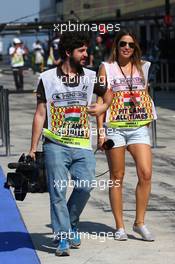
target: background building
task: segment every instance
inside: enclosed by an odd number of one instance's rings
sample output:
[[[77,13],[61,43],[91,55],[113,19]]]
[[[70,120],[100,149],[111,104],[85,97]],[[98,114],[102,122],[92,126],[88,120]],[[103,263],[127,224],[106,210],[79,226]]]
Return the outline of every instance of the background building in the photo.
[[[121,0],[117,1],[111,0],[40,0],[40,20],[51,21],[62,19],[65,20],[70,19],[71,11],[73,11],[75,15],[74,17],[82,21],[102,20],[109,20],[114,19],[122,16],[123,18],[130,17],[134,15],[138,16],[153,15],[159,15],[164,13],[165,9],[165,4],[166,0],[150,0],[146,1],[132,0]],[[171,9],[171,13],[174,14],[175,12],[175,0],[170,0]]]
[[[40,0],[40,5],[39,20],[42,21],[56,21],[57,14],[56,10],[56,6],[57,2],[56,0]]]
[[[129,17],[132,15],[160,15],[160,12],[164,12],[165,0],[150,0],[146,1],[132,0],[121,0],[117,1],[111,0],[73,0],[57,0],[56,3],[57,8],[57,12],[62,10],[64,19],[67,19],[70,15],[71,11],[75,11],[74,12],[78,18],[79,17],[81,21],[87,20],[91,21],[94,20],[109,19],[114,19],[121,16],[124,17]],[[173,3],[175,4],[175,0],[170,0],[171,8]]]
[[[169,2],[170,14],[175,17],[175,0],[149,0],[145,1],[135,0],[121,0],[117,1],[111,0],[41,0],[40,3],[41,10],[40,11],[40,21],[67,21],[73,19],[74,21],[87,22],[108,22],[113,21],[113,23],[121,22],[121,27],[126,26],[134,30],[142,43],[142,47],[146,49],[148,48],[148,43],[151,42],[158,43],[159,39],[161,39],[163,35],[168,34],[169,39],[175,38],[175,22],[170,23],[171,25],[167,26],[164,22],[163,17],[166,12],[165,4]]]

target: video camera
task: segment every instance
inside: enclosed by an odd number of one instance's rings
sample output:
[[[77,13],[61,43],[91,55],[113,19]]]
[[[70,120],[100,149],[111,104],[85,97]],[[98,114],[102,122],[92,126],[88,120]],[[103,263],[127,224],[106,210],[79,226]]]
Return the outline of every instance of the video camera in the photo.
[[[7,180],[4,185],[4,187],[8,189],[11,187],[15,188],[14,189],[15,200],[23,201],[25,199],[27,192],[35,193],[39,193],[46,192],[47,190],[46,176],[45,169],[44,165],[43,152],[36,152],[36,160],[33,160],[28,154],[27,156],[23,153],[19,159],[17,163],[9,163],[8,166],[9,169],[16,169],[15,172],[9,172],[7,175]]]

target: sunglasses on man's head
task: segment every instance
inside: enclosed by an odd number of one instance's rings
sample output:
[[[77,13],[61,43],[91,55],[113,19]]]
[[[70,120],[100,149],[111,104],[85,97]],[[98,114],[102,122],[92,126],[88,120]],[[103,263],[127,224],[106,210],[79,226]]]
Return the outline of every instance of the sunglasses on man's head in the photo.
[[[133,42],[120,41],[119,44],[120,47],[125,47],[128,43],[129,48],[134,49],[135,47],[135,43]]]

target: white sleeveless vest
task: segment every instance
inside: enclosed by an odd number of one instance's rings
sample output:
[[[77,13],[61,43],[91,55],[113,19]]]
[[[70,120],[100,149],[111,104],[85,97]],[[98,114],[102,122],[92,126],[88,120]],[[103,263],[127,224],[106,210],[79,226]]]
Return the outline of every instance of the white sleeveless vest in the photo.
[[[142,68],[144,76],[144,83],[137,69],[134,73],[132,77],[132,91],[130,91],[127,83],[117,63],[118,62],[110,63],[103,63],[106,71],[108,88],[111,88],[113,92],[113,101],[110,107],[106,112],[105,125],[112,128],[134,128],[143,126],[148,124],[157,118],[155,109],[154,104],[146,89],[148,81],[148,73],[150,65],[150,62],[146,61],[148,62],[143,62]]]
[[[55,68],[44,72],[40,75],[44,86],[47,104],[47,114],[48,120],[47,129],[43,128],[43,135],[53,141],[60,144],[60,143],[71,147],[79,148],[92,149],[91,140],[91,126],[88,114],[87,113],[87,107],[91,102],[92,98],[95,79],[96,73],[88,69],[83,68],[85,74],[82,76],[80,76],[80,80],[79,85],[75,87],[71,87],[64,84],[61,79],[57,75],[57,68]]]

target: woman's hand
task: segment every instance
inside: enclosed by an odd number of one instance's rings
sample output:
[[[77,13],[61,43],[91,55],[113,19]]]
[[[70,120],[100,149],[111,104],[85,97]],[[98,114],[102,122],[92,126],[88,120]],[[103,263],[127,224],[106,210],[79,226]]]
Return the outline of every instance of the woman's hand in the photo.
[[[103,148],[103,144],[106,140],[105,136],[98,135],[97,144],[97,148],[101,150],[101,151],[105,150]]]

